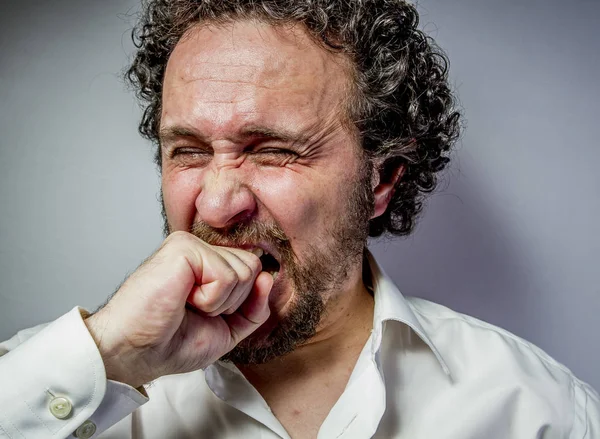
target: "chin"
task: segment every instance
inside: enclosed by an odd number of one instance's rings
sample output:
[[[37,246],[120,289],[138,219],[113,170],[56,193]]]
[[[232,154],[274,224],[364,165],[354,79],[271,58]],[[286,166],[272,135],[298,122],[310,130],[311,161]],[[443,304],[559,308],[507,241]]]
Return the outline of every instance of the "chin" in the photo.
[[[289,281],[284,282],[285,278],[278,275],[271,300],[271,315],[264,324],[248,337],[240,342],[232,351],[220,359],[242,365],[263,364],[286,355],[315,336],[317,328],[324,314],[325,308],[321,291],[307,290],[295,291]]]

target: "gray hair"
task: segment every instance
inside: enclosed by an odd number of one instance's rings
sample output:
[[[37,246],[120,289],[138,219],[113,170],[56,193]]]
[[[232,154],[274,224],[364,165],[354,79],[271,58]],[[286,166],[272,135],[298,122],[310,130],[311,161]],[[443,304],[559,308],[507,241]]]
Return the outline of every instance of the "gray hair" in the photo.
[[[131,36],[138,50],[126,76],[143,105],[144,111],[139,127],[140,133],[158,146],[163,80],[168,59],[183,34],[194,25],[204,22],[224,22],[243,19],[258,19],[275,25],[302,24],[315,40],[330,50],[346,54],[354,66],[354,95],[350,103],[349,114],[360,135],[360,143],[368,159],[381,164],[379,171],[384,180],[400,166],[404,166],[404,174],[398,182],[385,214],[369,222],[369,236],[379,236],[385,232],[396,235],[407,235],[413,230],[427,193],[435,190],[438,173],[449,163],[449,151],[460,135],[460,113],[456,110],[454,97],[448,84],[448,59],[430,37],[418,29],[419,16],[414,6],[402,0],[151,0],[144,2],[142,15]],[[160,148],[156,148],[156,164],[161,167]]]

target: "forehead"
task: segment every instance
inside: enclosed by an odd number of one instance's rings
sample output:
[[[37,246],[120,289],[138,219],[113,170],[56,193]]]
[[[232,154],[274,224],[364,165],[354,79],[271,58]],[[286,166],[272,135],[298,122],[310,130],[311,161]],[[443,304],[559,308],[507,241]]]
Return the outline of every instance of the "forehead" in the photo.
[[[349,61],[342,55],[333,53],[316,44],[301,26],[276,27],[257,21],[239,21],[223,25],[199,25],[189,30],[175,48],[167,64],[163,89],[163,104],[161,125],[171,122],[195,125],[208,121],[213,129],[225,129],[240,125],[268,122],[299,125],[343,118],[350,75]]]

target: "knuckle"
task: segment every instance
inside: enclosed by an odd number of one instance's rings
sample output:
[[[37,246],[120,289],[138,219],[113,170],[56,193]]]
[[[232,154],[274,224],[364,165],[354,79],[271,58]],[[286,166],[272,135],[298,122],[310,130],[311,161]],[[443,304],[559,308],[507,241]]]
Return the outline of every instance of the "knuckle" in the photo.
[[[224,287],[228,288],[232,288],[236,286],[239,280],[239,277],[237,272],[231,268],[224,268],[221,274],[220,282]]]
[[[245,283],[249,282],[254,279],[253,278],[253,271],[250,267],[244,266],[245,267],[239,269],[238,275],[239,281]]]
[[[165,245],[169,244],[170,243],[183,243],[190,242],[193,235],[184,231],[175,231],[171,233],[170,233],[164,241]]]
[[[252,253],[252,257],[249,259],[248,266],[251,272],[251,274],[260,272],[262,268],[262,264],[259,257],[253,254]]]
[[[175,232],[171,232],[166,238],[165,241],[171,241],[180,239],[184,238],[185,234],[186,235],[188,234],[182,231],[173,231]]]
[[[234,313],[237,309],[238,308],[232,307],[229,308],[222,312],[222,314],[229,315]]]
[[[199,300],[200,309],[205,312],[209,313],[215,311],[219,306],[221,302],[219,295],[215,294],[204,294]]]

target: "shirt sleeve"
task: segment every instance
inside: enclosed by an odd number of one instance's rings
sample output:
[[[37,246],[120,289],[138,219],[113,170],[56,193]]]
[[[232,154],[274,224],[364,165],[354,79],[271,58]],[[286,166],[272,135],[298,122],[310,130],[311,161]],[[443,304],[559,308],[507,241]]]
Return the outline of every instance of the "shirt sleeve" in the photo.
[[[130,386],[107,379],[101,355],[83,320],[87,312],[81,308],[76,307],[52,323],[21,331],[9,340],[0,344],[0,438],[22,439],[73,438],[76,431],[79,437],[94,438],[148,401],[148,397]]]
[[[598,395],[591,386],[574,378],[573,389],[573,393],[575,406],[573,427],[569,439],[600,439],[600,399]]]

